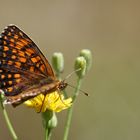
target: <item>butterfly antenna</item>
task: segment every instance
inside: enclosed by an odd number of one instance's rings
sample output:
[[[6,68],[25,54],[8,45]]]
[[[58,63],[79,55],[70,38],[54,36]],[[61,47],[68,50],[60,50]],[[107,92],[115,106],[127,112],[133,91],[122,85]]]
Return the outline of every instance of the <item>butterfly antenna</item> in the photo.
[[[90,95],[86,92],[80,89],[79,90],[80,92],[87,96],[88,96]],[[72,85],[68,84],[69,86],[75,89],[76,89],[76,87]]]
[[[69,74],[70,75],[66,76],[64,80],[63,81],[63,82],[73,75],[75,73],[81,70],[81,68],[77,69]],[[89,96],[89,94],[85,92],[80,89],[79,90],[79,91],[87,96]],[[76,87],[67,83],[67,85],[68,85],[73,88],[76,89]]]
[[[70,75],[67,75],[63,81],[65,81],[75,73],[81,70],[81,68],[77,69],[69,74]]]

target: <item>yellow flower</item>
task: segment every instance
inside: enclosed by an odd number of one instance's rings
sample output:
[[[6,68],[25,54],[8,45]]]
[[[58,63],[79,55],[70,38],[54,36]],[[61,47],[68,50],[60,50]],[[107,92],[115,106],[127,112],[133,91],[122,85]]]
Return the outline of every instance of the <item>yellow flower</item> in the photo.
[[[63,94],[59,93],[56,91],[54,92],[46,95],[42,94],[41,94],[37,96],[32,99],[26,101],[23,103],[29,107],[34,108],[35,108],[36,112],[45,112],[46,110],[50,110],[55,112],[59,112],[65,109],[66,109],[72,105],[72,98],[64,99],[64,98]]]

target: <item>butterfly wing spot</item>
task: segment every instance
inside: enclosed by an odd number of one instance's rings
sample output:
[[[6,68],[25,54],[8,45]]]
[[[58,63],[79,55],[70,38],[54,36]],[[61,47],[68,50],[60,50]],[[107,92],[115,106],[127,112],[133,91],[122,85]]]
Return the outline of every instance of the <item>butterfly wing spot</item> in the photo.
[[[17,67],[21,67],[21,63],[19,62],[15,62],[15,64]]]
[[[23,57],[19,57],[20,62],[21,62],[25,63],[27,60],[27,59]]]
[[[2,44],[7,45],[7,42],[5,41],[2,42],[4,43]]]
[[[9,80],[12,76],[12,74],[8,74],[8,75]]]
[[[16,41],[13,39],[14,38],[10,39],[10,42],[14,43]],[[5,42],[6,42],[6,41],[5,40]]]
[[[24,39],[20,39],[20,40],[24,45],[28,45],[30,43],[28,41]]]
[[[8,40],[7,36],[4,36],[5,41],[7,38]]]
[[[18,84],[21,80],[22,79],[16,79],[16,81]]]
[[[14,35],[14,39],[18,39],[19,38],[18,35]]]
[[[24,52],[30,57],[33,53],[34,52],[30,49],[25,49],[28,51]]]
[[[14,62],[10,60],[8,62],[9,65],[13,65]]]
[[[12,85],[13,82],[12,81],[8,81],[8,84],[11,85]]]
[[[25,50],[29,53],[30,53],[30,55],[34,54],[34,51],[31,49],[29,48]]]
[[[14,78],[20,78],[20,74],[14,74]]]
[[[22,36],[23,36],[23,33],[21,32],[18,33]]]
[[[26,46],[22,43],[23,42],[17,41],[16,44],[16,48],[20,49]]]
[[[11,32],[7,32],[9,33],[6,35],[11,36]]]
[[[1,83],[5,86],[6,86],[6,82]]]
[[[2,52],[4,53],[2,53],[4,58],[5,57],[7,56],[6,53]]]
[[[9,31],[14,32],[14,30],[12,29]]]
[[[8,51],[10,49],[6,46],[5,45],[3,50],[5,51]]]
[[[34,72],[35,70],[33,66],[31,66],[30,69],[31,72]]]
[[[18,52],[16,51],[18,50],[14,49],[13,48],[12,53],[16,54]]]
[[[14,47],[15,45],[12,43],[10,43],[10,47]]]
[[[16,59],[16,56],[14,55],[11,56],[12,59]]]
[[[6,89],[9,91],[7,92],[12,92],[14,90],[12,89],[14,88],[10,87]]]
[[[20,44],[16,44],[15,47],[17,50],[18,51],[19,51],[25,46],[18,45]]]
[[[4,79],[5,77],[5,75],[3,73],[1,76],[1,79]]]
[[[44,65],[41,65],[40,67],[41,71],[44,71],[45,68]]]
[[[19,51],[18,55],[22,57],[25,57],[25,53],[21,51]]]
[[[31,58],[31,59],[33,63],[37,63],[40,59],[39,57],[35,57]]]

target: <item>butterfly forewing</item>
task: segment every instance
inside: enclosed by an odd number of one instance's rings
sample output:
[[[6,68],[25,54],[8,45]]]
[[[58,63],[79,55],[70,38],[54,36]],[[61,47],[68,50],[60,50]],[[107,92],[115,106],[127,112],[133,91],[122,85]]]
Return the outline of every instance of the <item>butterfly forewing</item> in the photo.
[[[20,94],[23,90],[25,91],[29,89],[32,85],[37,85],[37,83],[43,79],[47,79],[48,77],[54,79],[54,74],[52,69],[50,65],[47,60],[33,41],[22,31],[17,27],[15,25],[11,25],[6,28],[5,28],[0,37],[0,88],[4,91],[6,96],[14,96]]]

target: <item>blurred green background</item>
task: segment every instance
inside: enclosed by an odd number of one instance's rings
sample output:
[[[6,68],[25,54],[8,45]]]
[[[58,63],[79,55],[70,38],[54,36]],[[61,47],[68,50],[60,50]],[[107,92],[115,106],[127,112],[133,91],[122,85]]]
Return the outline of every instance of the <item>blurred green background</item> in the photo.
[[[74,62],[81,49],[86,48],[91,50],[93,54],[93,67],[84,79],[81,89],[89,93],[90,97],[89,98],[81,94],[78,98],[76,102],[69,136],[69,140],[140,140],[140,94],[140,63],[140,7],[139,9],[140,2],[136,0],[131,1],[129,0],[105,0],[66,0],[68,1],[60,0],[28,1],[14,0],[10,1],[6,0],[4,1],[0,0],[0,30],[2,31],[4,27],[11,23],[18,26],[31,37],[47,57],[50,61],[53,53],[58,51],[63,53],[65,58],[65,69],[63,77],[67,76],[73,69]],[[44,131],[42,127],[41,116],[31,109],[26,108],[23,104],[15,109],[10,106],[7,107],[10,118],[20,140],[44,140]],[[54,131],[52,140],[61,140],[63,134],[66,111],[64,111],[58,114],[58,126]],[[0,111],[0,140],[10,140],[11,138],[3,117]],[[76,82],[76,75],[67,80],[70,83],[74,85]],[[69,95],[74,92],[69,86],[67,89]]]

